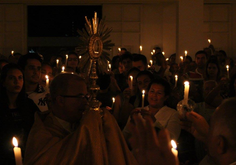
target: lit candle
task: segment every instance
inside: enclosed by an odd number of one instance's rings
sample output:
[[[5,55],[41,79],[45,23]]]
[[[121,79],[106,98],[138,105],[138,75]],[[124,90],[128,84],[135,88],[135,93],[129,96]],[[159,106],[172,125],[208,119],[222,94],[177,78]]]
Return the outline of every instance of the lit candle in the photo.
[[[189,87],[190,87],[190,86],[188,81],[185,81],[184,84],[184,96],[183,105],[187,105],[188,103]]]
[[[144,102],[145,94],[145,90],[142,90],[142,108],[144,108]]]
[[[230,78],[229,71],[229,65],[226,65],[227,73],[227,78],[229,79]]]
[[[151,59],[150,61],[150,65],[152,66],[153,65],[153,61]]]
[[[108,71],[111,71],[111,64],[108,64]]]
[[[155,53],[155,49],[154,48],[152,52]]]
[[[177,87],[178,75],[175,75],[175,87]]]
[[[49,85],[49,76],[47,75],[45,75],[46,81],[46,86],[48,89]]]
[[[23,164],[22,161],[21,150],[18,146],[18,142],[16,138],[14,137],[13,136],[12,142],[14,146],[13,150],[14,152],[16,165],[22,165]]]
[[[12,57],[14,54],[14,50],[12,50],[11,53]]]
[[[166,61],[170,60],[168,59],[170,58],[166,58]]]
[[[68,58],[68,54],[66,54],[66,59],[65,64],[67,67]]]
[[[151,52],[151,55],[153,55],[153,52]]]
[[[118,51],[119,52],[121,52],[121,48],[119,46]]]
[[[183,56],[180,56],[181,62],[183,62]]]
[[[140,48],[140,52],[142,52],[142,46],[138,47]]]
[[[165,53],[165,52],[163,51],[162,53],[164,57]]]
[[[115,97],[112,97],[112,107],[111,108],[113,109],[115,101]]]
[[[185,52],[185,57],[186,57],[188,53],[186,49]]]
[[[211,44],[211,39],[208,39],[208,43]]]
[[[81,60],[82,56],[79,56],[79,60]]]
[[[59,66],[59,59],[56,59],[56,63],[58,69]]]
[[[62,66],[62,68],[61,72],[64,72],[65,70],[65,66]]]
[[[174,153],[175,157],[178,157],[178,154],[176,142],[173,140],[171,140],[172,150],[171,148],[173,155]]]
[[[130,76],[130,87],[132,93],[133,85],[133,76]]]
[[[152,66],[148,65],[148,69],[149,68]]]

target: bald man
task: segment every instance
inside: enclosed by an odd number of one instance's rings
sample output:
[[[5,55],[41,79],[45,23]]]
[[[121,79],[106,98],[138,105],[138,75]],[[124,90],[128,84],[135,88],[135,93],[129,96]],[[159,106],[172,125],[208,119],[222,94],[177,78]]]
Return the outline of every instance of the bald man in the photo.
[[[209,164],[230,165],[236,165],[236,128],[235,130],[236,122],[236,109],[235,111],[236,104],[236,98],[231,98],[223,101],[221,105],[217,108],[213,115],[211,119],[210,125],[208,125],[204,118],[195,112],[187,113],[187,117],[188,121],[182,122],[182,128],[185,129],[194,135],[197,139],[202,141],[206,144],[208,152],[208,157],[202,160],[200,164],[205,165]]]
[[[125,164],[136,165],[137,163],[131,152],[129,150],[118,126],[114,118],[109,112],[104,110],[102,117],[100,111],[87,110],[88,108],[88,101],[89,97],[86,84],[84,80],[76,74],[64,73],[66,74],[60,74],[54,78],[50,85],[51,105],[50,107],[52,112],[45,117],[38,114],[35,115],[35,121],[28,138],[25,155],[24,164],[69,164],[92,165],[106,165],[111,164],[116,165]]]

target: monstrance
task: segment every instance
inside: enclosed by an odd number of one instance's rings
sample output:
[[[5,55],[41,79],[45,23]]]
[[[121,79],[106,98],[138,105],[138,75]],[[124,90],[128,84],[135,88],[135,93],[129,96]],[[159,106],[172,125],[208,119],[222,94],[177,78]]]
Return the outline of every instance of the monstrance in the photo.
[[[86,15],[85,18],[86,22],[85,25],[85,29],[79,30],[78,31],[78,32],[80,36],[79,38],[81,42],[80,43],[76,49],[77,53],[81,54],[82,58],[79,65],[80,69],[89,76],[90,82],[90,90],[92,97],[90,101],[90,110],[99,110],[100,108],[100,102],[96,99],[97,93],[100,89],[100,88],[96,83],[97,78],[98,80],[97,71],[102,74],[106,71],[108,63],[107,61],[110,61],[110,57],[109,59],[110,54],[108,53],[114,45],[108,38],[110,37],[110,33],[112,30],[112,28],[107,28],[104,22],[101,18],[100,22],[97,17],[97,13],[95,11],[94,16],[94,18],[92,18],[92,22],[86,18],[88,17]]]

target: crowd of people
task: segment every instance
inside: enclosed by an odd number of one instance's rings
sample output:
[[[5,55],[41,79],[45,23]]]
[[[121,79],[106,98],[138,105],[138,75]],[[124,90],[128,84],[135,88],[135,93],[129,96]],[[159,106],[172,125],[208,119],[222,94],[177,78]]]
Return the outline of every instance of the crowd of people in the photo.
[[[236,87],[236,68],[233,60],[222,50],[216,52],[211,44],[209,47],[196,52],[194,60],[187,53],[182,60],[178,60],[176,54],[172,54],[167,60],[159,47],[155,47],[149,63],[145,55],[128,52],[124,47],[116,56],[111,59],[111,68],[103,73],[98,73],[97,83],[100,87],[96,99],[101,102],[101,113],[89,110],[91,95],[89,88],[90,81],[87,73],[83,73],[83,68],[80,67],[80,59],[84,57],[72,51],[62,56],[52,56],[50,61],[45,61],[42,55],[35,53],[29,53],[25,55],[18,53],[10,55],[8,59],[4,58],[0,59],[0,108],[1,112],[0,119],[1,142],[0,159],[1,164],[14,164],[15,160],[11,141],[12,137],[17,137],[22,153],[24,164],[139,164],[155,165],[178,164],[223,164],[232,164],[236,162],[236,132],[234,128],[236,119],[236,112],[234,108],[236,101],[235,95]],[[190,82],[189,99],[193,101],[195,106],[190,112],[186,112],[185,118],[180,118],[177,105],[184,99],[184,84],[186,80]],[[171,138],[177,142],[178,158],[172,153],[170,143]]]

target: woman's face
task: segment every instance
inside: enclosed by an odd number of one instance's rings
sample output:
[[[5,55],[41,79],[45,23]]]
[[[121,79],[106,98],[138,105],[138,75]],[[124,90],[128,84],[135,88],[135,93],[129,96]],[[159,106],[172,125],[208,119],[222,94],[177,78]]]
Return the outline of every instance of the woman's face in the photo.
[[[215,66],[217,65],[213,63],[209,63],[207,69],[208,74],[210,77],[214,77],[217,76],[218,70],[217,66]]]
[[[68,63],[67,61],[68,67],[74,68],[75,69],[78,65],[79,60],[77,56],[78,55],[73,54],[69,54],[71,55],[68,55]]]
[[[150,77],[147,75],[142,75],[137,78],[138,87],[140,91],[144,90],[147,91],[148,86],[151,81]]]
[[[46,77],[44,76],[48,75],[49,77],[49,82],[51,82],[53,78],[52,72],[52,68],[51,67],[47,65],[43,65],[41,69],[41,83],[40,83],[44,88],[46,85]]]
[[[148,101],[150,106],[156,108],[160,108],[164,106],[164,103],[168,96],[165,96],[165,91],[163,90],[165,90],[163,86],[159,84],[154,84],[156,83],[152,84],[148,92]]]
[[[22,89],[24,81],[23,79],[23,75],[21,71],[17,69],[13,69],[8,71],[7,76],[4,82],[3,81],[3,86],[5,87],[7,92],[10,93],[20,93],[20,92]]]

